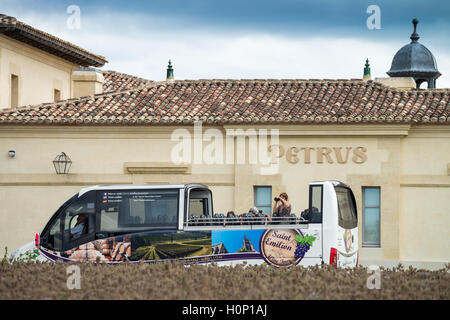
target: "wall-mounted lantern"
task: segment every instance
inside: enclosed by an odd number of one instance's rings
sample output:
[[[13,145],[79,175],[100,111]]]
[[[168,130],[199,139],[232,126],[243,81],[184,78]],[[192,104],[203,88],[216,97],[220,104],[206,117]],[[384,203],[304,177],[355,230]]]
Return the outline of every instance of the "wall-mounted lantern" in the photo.
[[[10,158],[14,158],[16,153],[15,150],[10,150],[8,151],[8,155]]]
[[[54,166],[57,174],[68,174],[72,162],[68,156],[63,152],[61,154],[57,155],[55,159],[53,161]]]

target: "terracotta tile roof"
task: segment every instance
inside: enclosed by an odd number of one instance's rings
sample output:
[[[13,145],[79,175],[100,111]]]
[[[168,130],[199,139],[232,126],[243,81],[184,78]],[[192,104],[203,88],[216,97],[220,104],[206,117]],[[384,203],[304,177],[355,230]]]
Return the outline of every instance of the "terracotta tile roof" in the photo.
[[[122,73],[114,71],[109,71],[111,70],[105,71],[101,70],[104,78],[103,91],[105,93],[127,90],[136,89],[147,85],[153,81]]]
[[[11,110],[1,110],[0,115],[0,125],[166,125],[191,124],[196,120],[200,120],[207,124],[335,124],[384,123],[417,124],[422,123],[450,125],[450,89],[416,90],[399,91],[371,81],[343,80],[185,80],[170,83],[164,82],[153,82],[142,88],[103,94]]]
[[[97,55],[92,53],[69,42],[63,40],[50,34],[32,27],[31,26],[20,21],[13,17],[2,14],[0,14],[0,33],[50,53],[72,62],[81,66],[91,66],[100,67],[108,62],[103,56]]]

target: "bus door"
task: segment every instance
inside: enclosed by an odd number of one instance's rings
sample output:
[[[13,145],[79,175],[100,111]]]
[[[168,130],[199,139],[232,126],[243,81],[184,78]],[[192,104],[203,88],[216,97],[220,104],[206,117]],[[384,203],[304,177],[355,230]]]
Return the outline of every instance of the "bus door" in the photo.
[[[301,232],[305,235],[314,237],[312,244],[308,252],[306,253],[304,258],[309,258],[314,259],[314,263],[320,263],[322,260],[322,248],[323,244],[322,237],[323,230],[322,223],[323,201],[323,185],[319,184],[309,185],[309,203],[308,210],[304,218],[308,220],[308,229],[301,229]]]
[[[358,240],[358,226],[356,202],[352,190],[346,186],[335,186],[338,208],[337,246],[337,267],[355,267],[357,262]]]

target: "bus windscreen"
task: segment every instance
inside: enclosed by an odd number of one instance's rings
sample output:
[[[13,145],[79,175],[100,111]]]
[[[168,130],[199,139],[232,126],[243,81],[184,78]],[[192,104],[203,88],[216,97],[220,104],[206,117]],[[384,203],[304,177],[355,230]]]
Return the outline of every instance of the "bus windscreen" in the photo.
[[[338,223],[342,228],[347,229],[352,229],[357,227],[357,219],[356,208],[353,195],[351,194],[351,190],[347,188],[341,187],[336,187],[335,189],[337,198],[338,206]]]

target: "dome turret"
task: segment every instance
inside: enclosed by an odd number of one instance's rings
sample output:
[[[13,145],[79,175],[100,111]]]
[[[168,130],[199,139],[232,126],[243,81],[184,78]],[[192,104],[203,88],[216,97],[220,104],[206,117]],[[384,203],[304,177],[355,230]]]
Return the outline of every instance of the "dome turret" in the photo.
[[[392,77],[411,77],[415,80],[417,88],[419,88],[421,83],[427,82],[429,88],[436,88],[436,80],[441,74],[438,70],[436,61],[432,53],[423,45],[418,42],[419,38],[420,38],[416,31],[418,20],[413,18],[412,22],[414,26],[414,32],[410,35],[411,43],[408,44],[402,47],[395,55],[392,62],[391,69],[386,73]]]

